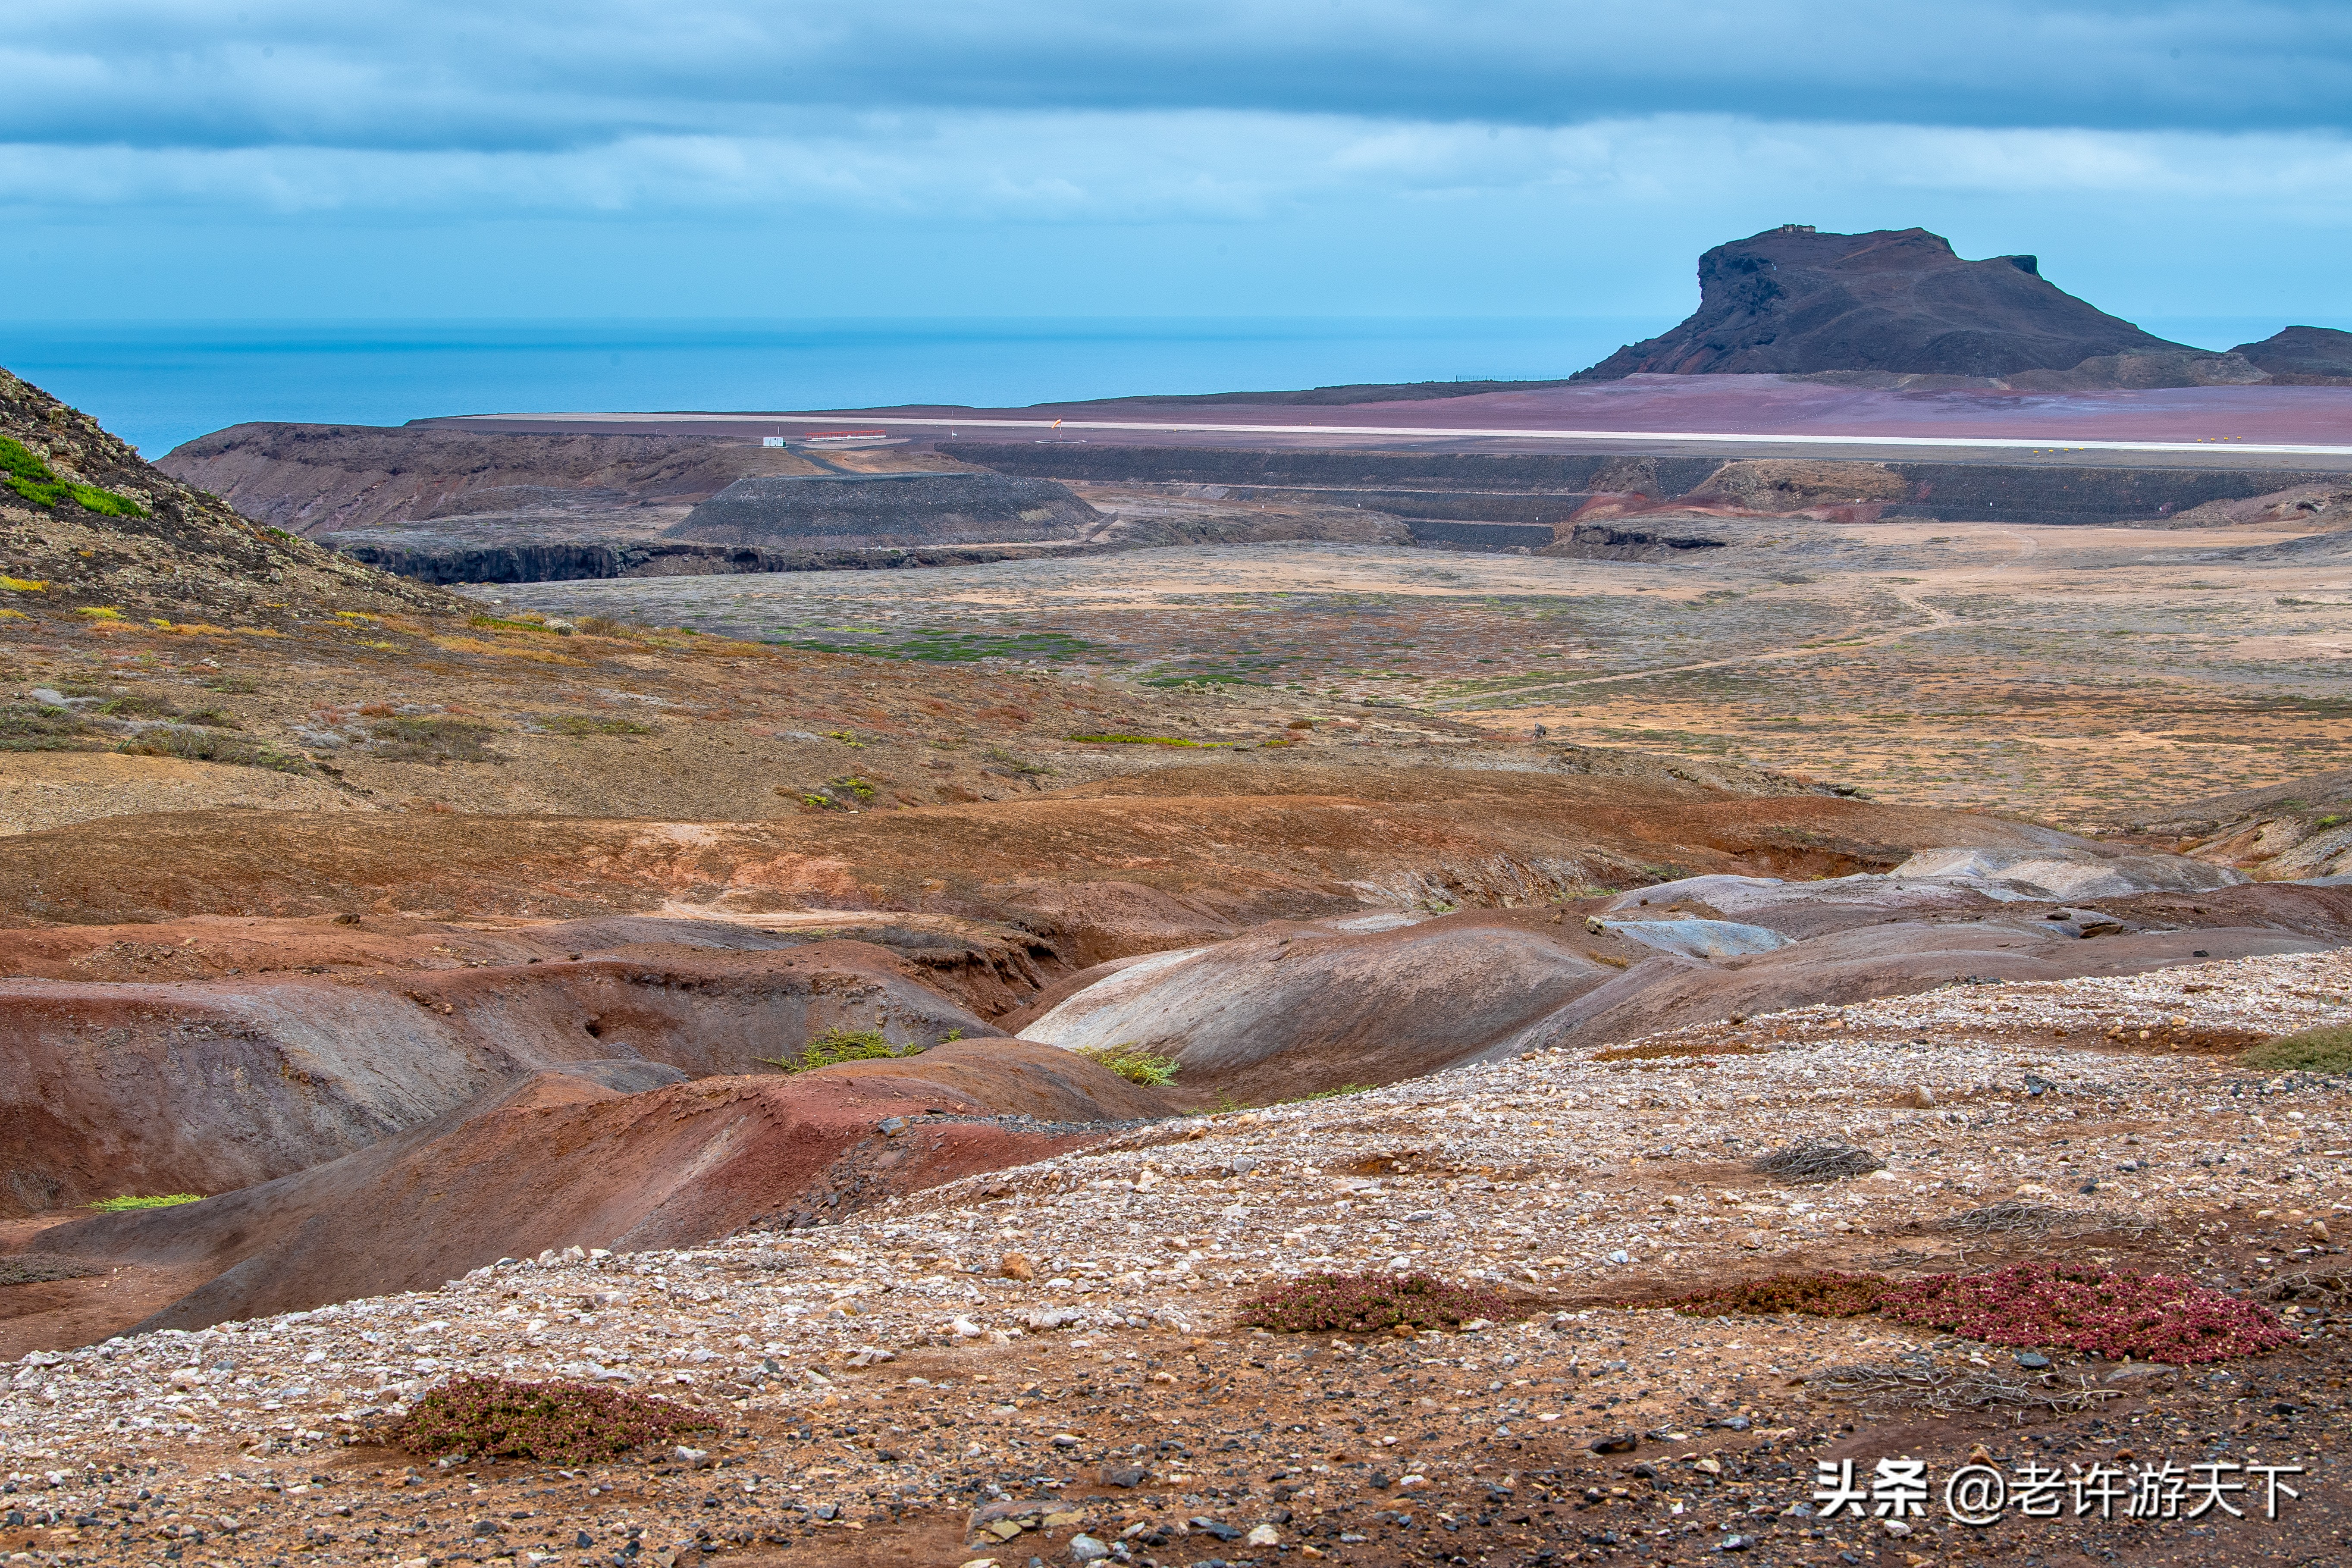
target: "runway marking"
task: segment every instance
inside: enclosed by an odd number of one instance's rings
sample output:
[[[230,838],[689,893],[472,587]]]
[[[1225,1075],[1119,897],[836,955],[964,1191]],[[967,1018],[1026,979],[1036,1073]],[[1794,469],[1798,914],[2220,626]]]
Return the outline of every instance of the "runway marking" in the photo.
[[[876,416],[868,422],[887,426],[976,429],[1087,430],[1150,433],[1368,437],[1394,438],[1486,439],[1712,443],[1724,445],[1873,446],[1910,448],[1988,448],[2048,452],[2053,437],[1941,437],[1557,429],[1161,423],[1154,422]],[[513,413],[451,417],[453,423],[547,422],[656,424],[838,424],[839,413],[825,416],[731,413]],[[2209,452],[2216,443],[2210,438],[2178,441],[2064,440],[2068,449],[2135,452]],[[2352,458],[2352,445],[2254,444],[2232,439],[2230,449],[2249,454]]]

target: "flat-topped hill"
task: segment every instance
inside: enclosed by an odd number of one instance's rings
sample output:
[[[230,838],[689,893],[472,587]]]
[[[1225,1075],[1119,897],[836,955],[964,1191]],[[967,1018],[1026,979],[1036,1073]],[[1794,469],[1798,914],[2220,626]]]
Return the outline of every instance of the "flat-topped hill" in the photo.
[[[1701,305],[1689,318],[1665,334],[1628,346],[1580,374],[1579,380],[1606,380],[1641,374],[1801,374],[1840,370],[1998,378],[2026,371],[2068,371],[2094,357],[2197,354],[2202,352],[2158,338],[2065,292],[2041,277],[2036,258],[2020,255],[1972,261],[1958,258],[1947,239],[1920,228],[1846,235],[1786,226],[1711,248],[1698,261]]]

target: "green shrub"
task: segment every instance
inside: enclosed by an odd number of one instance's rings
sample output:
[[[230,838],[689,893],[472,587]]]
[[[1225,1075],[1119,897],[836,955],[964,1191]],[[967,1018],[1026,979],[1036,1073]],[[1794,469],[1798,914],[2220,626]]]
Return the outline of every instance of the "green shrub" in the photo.
[[[371,729],[375,753],[389,760],[428,762],[436,764],[446,762],[491,763],[502,760],[487,749],[486,742],[495,732],[490,725],[469,720],[439,716],[397,716],[373,723]]]
[[[2352,1073],[2352,1026],[2326,1026],[2251,1046],[2241,1057],[2242,1065],[2259,1071],[2307,1071],[2334,1075]]]
[[[1402,1277],[1374,1273],[1346,1275],[1325,1273],[1300,1277],[1243,1303],[1238,1323],[1278,1332],[1375,1332],[1402,1325],[1417,1328],[1448,1328],[1476,1320],[1498,1321],[1527,1315],[1499,1295],[1452,1284],[1423,1273]]]
[[[289,773],[308,773],[311,765],[305,760],[257,743],[228,737],[215,730],[163,726],[151,729],[114,748],[121,754],[163,756],[179,760],[260,768]]]
[[[1115,1045],[1078,1048],[1075,1053],[1136,1084],[1162,1088],[1173,1082],[1181,1067],[1176,1056],[1153,1053],[1129,1041]]]
[[[100,715],[126,718],[170,718],[177,716],[178,710],[162,699],[149,694],[134,693],[113,698],[101,703],[94,710]]]
[[[89,744],[89,727],[79,716],[66,709],[22,703],[0,705],[0,751],[79,750]]]
[[[34,505],[49,510],[68,500],[89,511],[112,516],[142,517],[148,514],[133,502],[96,487],[59,479],[41,459],[15,439],[0,435],[0,484]]]
[[[850,1030],[836,1026],[810,1040],[796,1056],[789,1053],[772,1058],[754,1058],[788,1073],[803,1072],[845,1061],[896,1058],[921,1054],[926,1047],[913,1043],[903,1047],[892,1044],[879,1029]]]
[[[421,1457],[453,1454],[572,1466],[608,1461],[634,1448],[715,1426],[708,1417],[640,1394],[572,1382],[531,1383],[488,1377],[458,1377],[429,1392],[385,1433],[390,1443]]]
[[[204,1194],[189,1193],[148,1195],[122,1194],[91,1203],[86,1207],[103,1212],[117,1212],[173,1206],[201,1201]]]

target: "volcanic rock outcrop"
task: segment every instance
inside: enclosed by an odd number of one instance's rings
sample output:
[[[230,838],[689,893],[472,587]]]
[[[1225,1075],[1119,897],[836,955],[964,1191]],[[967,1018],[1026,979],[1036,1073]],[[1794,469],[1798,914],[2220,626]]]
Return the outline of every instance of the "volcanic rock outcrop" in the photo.
[[[519,431],[487,437],[475,431],[431,426],[383,426],[254,423],[233,426],[184,443],[159,459],[161,470],[218,495],[247,517],[299,533],[317,535],[412,521],[464,517],[622,513],[632,509],[692,506],[748,475],[818,472],[817,466],[786,450],[706,436],[569,435]],[[655,513],[664,526],[679,513]]]
[[[2270,374],[2274,381],[2324,383],[2352,380],[2352,332],[2310,326],[2290,326],[2264,340],[2237,345],[2231,352]]]
[[[2019,255],[1967,262],[1942,237],[1918,228],[1844,236],[1785,226],[1706,251],[1697,266],[1702,299],[1697,311],[1667,333],[1622,349],[1573,379],[1591,382],[1646,374],[1795,374],[1855,371],[1971,377],[2002,377],[2027,371],[2067,371],[2100,356],[2199,355],[2198,350],[2155,337],[2063,291],[2040,276],[2035,257]]]

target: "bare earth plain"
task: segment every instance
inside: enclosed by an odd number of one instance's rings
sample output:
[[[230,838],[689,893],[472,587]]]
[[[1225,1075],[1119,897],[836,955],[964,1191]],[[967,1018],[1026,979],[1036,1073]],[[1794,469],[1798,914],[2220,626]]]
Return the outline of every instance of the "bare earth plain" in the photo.
[[[2244,1065],[2248,1045],[2352,1019],[2344,765],[2352,569],[2335,535],[2263,526],[2110,529],[1710,519],[1724,545],[1669,562],[1560,559],[1328,542],[1190,545],[943,568],[553,583],[338,603],[339,585],[184,607],[14,586],[0,627],[12,749],[0,752],[0,1552],[12,1563],[529,1564],[1461,1564],[2337,1563],[2349,1558],[2352,1085]],[[2294,1331],[2273,1352],[2181,1366],[1990,1342],[1865,1317],[1678,1317],[1662,1303],[1704,1288],[1831,1267],[1911,1278],[2038,1259],[2165,1273],[2231,1294]],[[1939,1484],[1962,1464],[2277,1466],[2294,1493],[2137,1514],[1824,1516],[1817,1468],[1906,1457]],[[395,1418],[461,1373],[600,1382],[692,1412],[699,1435],[604,1464],[432,1460],[388,1445]],[[1250,1296],[1308,1271],[1418,1268],[1492,1292],[1496,1314],[1444,1332],[1264,1334],[1239,1321]],[[1078,1019],[1141,1017],[1187,973],[1234,1000],[1169,1086],[1136,1085],[1054,1047]],[[1771,1177],[1758,1156],[1810,1137],[1862,1145],[1880,1166],[1815,1183]],[[851,1025],[920,1053],[783,1074],[774,1058]],[[168,1209],[91,1214],[117,1186],[205,1194]]]
[[[1454,718],[1487,731],[1734,761],[1860,786],[1877,798],[1990,810],[2083,828],[2139,820],[2160,805],[2339,767],[2351,730],[2342,683],[2352,668],[2352,553],[2276,549],[2294,536],[2236,529],[2122,529],[1935,522],[1737,524],[1710,522],[1738,542],[1666,565],[1327,543],[1188,547],[924,571],[533,584],[479,591],[508,605],[690,626],[740,637],[935,658],[948,637],[1034,640],[1024,655],[1129,689],[1241,682],[1316,710],[1360,714],[1367,703]]]

